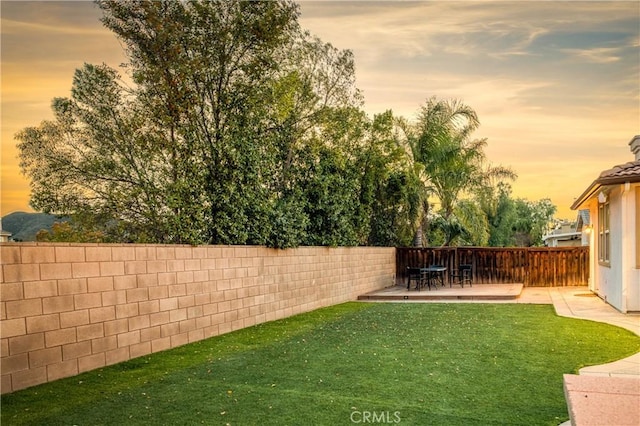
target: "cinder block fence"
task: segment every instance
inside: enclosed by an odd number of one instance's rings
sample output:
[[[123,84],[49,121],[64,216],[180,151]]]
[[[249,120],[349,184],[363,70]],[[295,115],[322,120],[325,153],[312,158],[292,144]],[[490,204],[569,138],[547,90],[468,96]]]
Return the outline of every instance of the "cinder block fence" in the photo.
[[[339,248],[307,247],[285,250],[248,246],[189,246],[34,243],[2,243],[0,247],[1,264],[0,305],[1,392],[6,393],[189,343],[252,325],[356,299],[358,295],[395,284],[395,248]]]

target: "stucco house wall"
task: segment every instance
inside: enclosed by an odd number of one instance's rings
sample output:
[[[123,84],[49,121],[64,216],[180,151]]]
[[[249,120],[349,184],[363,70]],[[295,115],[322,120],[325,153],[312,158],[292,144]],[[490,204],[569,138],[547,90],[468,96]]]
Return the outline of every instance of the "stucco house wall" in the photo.
[[[622,188],[623,192],[621,195],[621,221],[622,225],[621,244],[621,259],[622,263],[619,270],[621,275],[622,282],[626,284],[623,290],[622,298],[623,304],[623,312],[640,312],[640,265],[636,262],[638,246],[640,242],[638,239],[637,218],[640,213],[637,209],[637,203],[636,198],[640,192],[640,183],[635,183]]]
[[[626,190],[623,184],[613,188],[609,194],[610,212],[610,230],[611,246],[610,261],[608,265],[598,262],[598,231],[600,224],[598,214],[598,198],[593,199],[588,206],[594,219],[593,223],[592,244],[595,266],[593,273],[592,290],[621,312],[640,311],[640,271],[636,264],[637,236],[636,225],[636,189],[640,190],[640,184],[632,184]]]
[[[640,243],[640,217],[640,136],[635,136],[629,144],[636,157],[634,161],[603,171],[600,175],[572,205],[572,209],[589,208],[592,223],[589,234],[591,253],[590,289],[621,312],[640,312],[640,257],[638,252]],[[599,231],[602,219],[599,215],[599,205],[605,200],[609,203],[610,215],[609,225],[610,245],[609,263],[604,263],[599,260]]]

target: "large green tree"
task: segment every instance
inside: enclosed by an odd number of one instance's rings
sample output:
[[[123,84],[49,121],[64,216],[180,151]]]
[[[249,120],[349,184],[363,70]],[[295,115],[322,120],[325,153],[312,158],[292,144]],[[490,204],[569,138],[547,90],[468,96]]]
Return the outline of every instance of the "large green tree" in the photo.
[[[553,221],[553,217],[557,209],[548,198],[532,201],[522,198],[512,198],[510,185],[503,182],[493,192],[487,191],[477,198],[479,204],[486,215],[489,225],[489,245],[501,247],[508,246],[543,246],[543,237],[550,229]]]
[[[18,133],[22,169],[32,180],[32,206],[38,210],[71,215],[83,227],[97,228],[111,240],[191,243],[264,244],[285,248],[303,243],[336,244],[363,242],[368,226],[362,211],[345,201],[360,189],[362,171],[355,168],[354,149],[371,142],[362,135],[368,121],[359,110],[363,100],[355,86],[353,57],[350,51],[341,51],[309,35],[298,26],[298,6],[289,1],[250,2],[235,0],[221,2],[199,1],[99,1],[104,25],[118,35],[130,60],[125,65],[126,79],[106,65],[85,65],[74,77],[71,97],[53,100],[54,119]]]
[[[35,209],[51,213],[72,215],[87,228],[103,227],[106,234],[119,236],[121,240],[155,241],[170,233],[167,223],[169,201],[174,195],[172,177],[176,174],[175,165],[165,160],[166,150],[162,150],[162,141],[153,132],[147,131],[147,116],[134,97],[119,81],[117,72],[106,66],[86,65],[75,73],[70,98],[57,98],[51,103],[55,120],[43,122],[39,127],[28,127],[18,134],[22,170],[31,178],[31,204]]]
[[[274,117],[274,108],[281,100],[274,88],[287,72],[280,67],[280,60],[301,35],[297,22],[298,9],[292,2],[246,2],[240,1],[218,2],[134,2],[104,1],[98,3],[104,12],[103,23],[119,37],[127,48],[132,76],[138,88],[138,98],[153,119],[150,126],[168,148],[167,159],[179,165],[175,178],[174,198],[171,202],[174,229],[184,222],[193,223],[202,233],[196,241],[223,243],[267,243],[272,236],[271,222],[278,204],[270,192],[273,182],[268,182],[275,173],[281,132],[274,131],[279,117]]]
[[[408,163],[393,113],[389,110],[384,113],[376,115],[367,127],[366,144],[359,151],[356,161],[360,169],[361,180],[360,201],[360,216],[365,224],[364,229],[368,231],[368,235],[364,241],[367,245],[398,246],[405,246],[410,244],[414,236],[415,219],[423,207],[424,193],[424,186],[414,168],[414,164]]]
[[[496,247],[515,246],[515,238],[514,238],[516,215],[515,203],[511,196],[511,186],[504,182],[495,187],[476,194],[476,199],[487,218],[489,226],[489,234],[488,245]]]
[[[516,215],[517,219],[514,226],[515,232],[515,241],[517,246],[543,246],[543,237],[551,228],[553,217],[557,209],[550,199],[546,198],[534,201],[518,198],[515,202]]]

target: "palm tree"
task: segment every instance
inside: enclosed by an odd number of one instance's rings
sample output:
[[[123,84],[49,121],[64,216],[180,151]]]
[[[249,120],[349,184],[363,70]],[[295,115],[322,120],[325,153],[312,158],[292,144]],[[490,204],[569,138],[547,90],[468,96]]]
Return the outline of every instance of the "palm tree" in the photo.
[[[421,109],[417,122],[412,125],[406,122],[399,123],[406,136],[406,144],[409,149],[411,161],[422,166],[420,180],[424,185],[427,193],[433,194],[440,204],[439,219],[435,224],[444,232],[444,245],[449,245],[453,239],[466,232],[461,224],[469,220],[460,221],[454,214],[456,205],[464,193],[490,186],[497,179],[514,179],[516,175],[510,168],[487,165],[484,149],[487,145],[487,139],[471,139],[470,135],[479,127],[479,121],[477,115],[473,109],[458,100],[438,100],[432,96]],[[425,200],[425,206],[417,224],[417,233],[422,232],[428,210],[428,204]]]

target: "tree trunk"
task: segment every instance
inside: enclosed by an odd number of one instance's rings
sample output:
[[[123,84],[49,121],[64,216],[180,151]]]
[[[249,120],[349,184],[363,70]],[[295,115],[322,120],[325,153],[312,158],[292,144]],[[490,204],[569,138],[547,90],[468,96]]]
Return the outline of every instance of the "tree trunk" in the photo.
[[[414,236],[413,245],[415,247],[428,247],[428,240],[425,234],[424,230],[429,228],[428,219],[429,205],[426,199],[422,201],[423,214],[419,222],[418,227]]]
[[[423,231],[422,224],[421,224],[416,231],[414,237],[413,242],[413,246],[416,247],[423,247],[423,236],[424,238]]]

